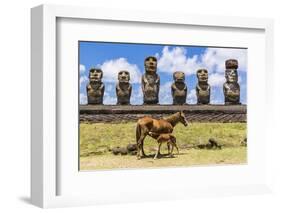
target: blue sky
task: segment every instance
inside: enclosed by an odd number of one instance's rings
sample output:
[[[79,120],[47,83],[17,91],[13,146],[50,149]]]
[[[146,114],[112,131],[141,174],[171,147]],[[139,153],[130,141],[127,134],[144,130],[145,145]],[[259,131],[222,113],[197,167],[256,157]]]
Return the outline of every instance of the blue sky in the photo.
[[[202,47],[190,46],[170,45],[138,44],[116,43],[88,42],[80,41],[79,44],[80,100],[80,104],[87,104],[86,87],[88,80],[89,69],[93,67],[101,68],[104,72],[103,81],[105,85],[104,104],[116,104],[115,86],[117,82],[117,73],[121,70],[129,70],[131,77],[131,81],[133,88],[131,99],[131,104],[139,105],[143,103],[143,100],[140,81],[141,76],[144,72],[144,59],[148,56],[156,56],[158,60],[158,68],[157,72],[160,76],[160,93],[159,98],[160,104],[172,104],[171,88],[170,88],[173,81],[172,74],[175,71],[183,71],[186,75],[186,82],[188,89],[187,103],[196,104],[196,98],[195,87],[197,83],[196,73],[197,69],[202,68],[208,69],[209,75],[209,83],[211,86],[211,103],[216,104],[224,104],[224,99],[222,86],[225,81],[224,72],[225,69],[224,64],[225,60],[232,58],[237,59],[239,63],[238,73],[241,92],[241,102],[246,104],[247,100],[246,92],[247,88],[247,50],[243,49]]]

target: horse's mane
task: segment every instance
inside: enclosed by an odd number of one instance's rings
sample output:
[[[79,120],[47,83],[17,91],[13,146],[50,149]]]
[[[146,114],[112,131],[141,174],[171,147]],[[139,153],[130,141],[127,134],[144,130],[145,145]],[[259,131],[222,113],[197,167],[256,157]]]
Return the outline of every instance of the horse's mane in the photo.
[[[176,113],[175,113],[169,116],[164,118],[164,120],[169,121],[167,122],[171,123],[172,126],[174,126],[178,123],[179,119],[179,117],[180,113],[178,112]]]

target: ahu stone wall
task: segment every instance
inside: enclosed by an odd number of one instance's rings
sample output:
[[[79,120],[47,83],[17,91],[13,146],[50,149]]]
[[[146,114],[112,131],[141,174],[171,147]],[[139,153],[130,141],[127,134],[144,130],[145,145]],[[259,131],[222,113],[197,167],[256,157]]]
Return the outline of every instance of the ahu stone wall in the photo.
[[[224,123],[239,122],[247,122],[247,109],[246,105],[234,105],[230,106],[220,105],[183,105],[179,106],[163,105],[142,105],[134,106],[130,105],[126,106],[108,105],[80,105],[80,122],[93,123],[103,123],[110,122],[117,123],[127,121],[136,121],[140,118],[146,116],[151,116],[155,118],[162,118],[169,115],[179,111],[183,111],[185,113],[186,117],[189,122],[220,122]]]

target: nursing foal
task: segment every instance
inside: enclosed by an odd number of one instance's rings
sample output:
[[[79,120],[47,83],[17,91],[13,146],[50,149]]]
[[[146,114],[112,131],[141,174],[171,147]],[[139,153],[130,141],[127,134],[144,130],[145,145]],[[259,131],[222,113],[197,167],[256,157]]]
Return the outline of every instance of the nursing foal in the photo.
[[[146,116],[142,118],[137,121],[136,134],[137,154],[137,159],[141,158],[140,152],[141,150],[143,156],[145,156],[144,150],[143,146],[144,140],[149,133],[149,132],[153,133],[151,137],[157,140],[158,137],[162,134],[170,134],[172,133],[174,128],[178,123],[182,123],[185,127],[189,124],[188,123],[183,112],[178,112],[176,113],[171,115],[163,119],[153,119],[152,117]]]
[[[158,159],[157,158],[160,153],[160,150],[162,143],[167,143],[168,151],[169,156],[171,157],[173,156],[173,152],[174,146],[177,150],[177,151],[179,155],[179,150],[177,145],[176,142],[176,137],[173,135],[169,133],[164,133],[166,134],[160,134],[157,139],[158,144],[158,148],[156,153],[154,157],[154,159]],[[149,132],[149,135],[151,136],[155,133]],[[170,146],[172,146],[171,150],[170,147]]]

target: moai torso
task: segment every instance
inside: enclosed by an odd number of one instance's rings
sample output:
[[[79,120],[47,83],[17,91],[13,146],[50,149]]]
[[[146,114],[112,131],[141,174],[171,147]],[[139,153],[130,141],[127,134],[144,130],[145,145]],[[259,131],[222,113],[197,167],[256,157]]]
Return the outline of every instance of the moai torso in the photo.
[[[128,105],[130,104],[130,100],[132,88],[131,84],[129,83],[130,77],[130,75],[128,71],[120,71],[118,74],[118,82],[116,86],[117,104],[122,105]]]
[[[89,82],[86,89],[87,89],[87,92],[88,104],[103,104],[104,86],[104,85],[101,80],[102,80],[102,76],[103,74],[101,69],[96,69],[94,68],[90,70],[89,75]]]
[[[185,83],[185,75],[183,72],[177,71],[178,72],[174,72],[173,76],[174,80],[173,85],[172,83],[171,89],[173,100],[173,104],[176,105],[182,105],[186,103],[187,91],[187,87]]]
[[[145,73],[142,77],[142,84],[143,98],[144,104],[158,104],[159,100],[159,95],[160,79],[159,75],[155,72],[157,72],[157,60],[155,57],[151,56],[145,59]]]
[[[196,86],[197,104],[209,104],[210,102],[210,85],[208,83],[208,71],[205,69],[200,69],[196,71],[198,72],[197,73],[198,83]]]
[[[226,69],[225,72],[226,81],[223,86],[223,88],[225,99],[225,104],[228,105],[237,104],[241,104],[240,101],[240,87],[238,83],[238,76],[237,71],[238,65],[238,61],[234,59],[230,59],[225,62]]]

